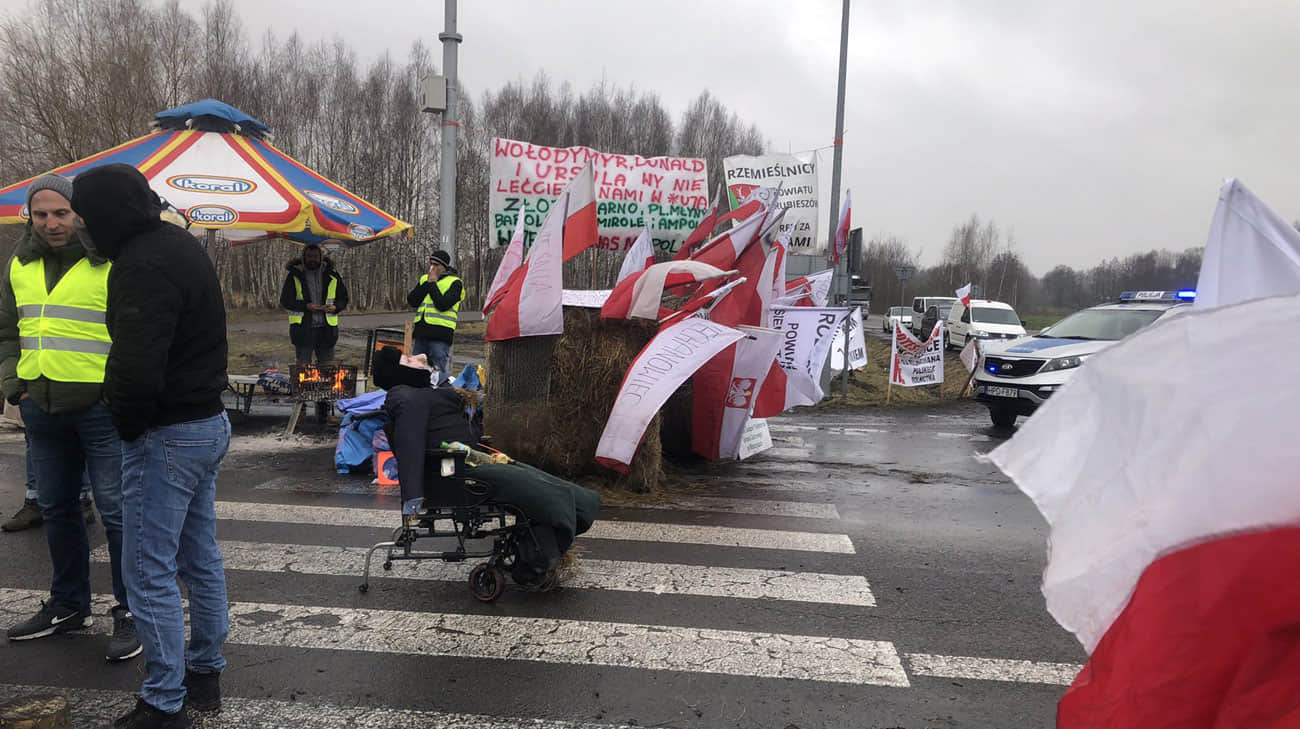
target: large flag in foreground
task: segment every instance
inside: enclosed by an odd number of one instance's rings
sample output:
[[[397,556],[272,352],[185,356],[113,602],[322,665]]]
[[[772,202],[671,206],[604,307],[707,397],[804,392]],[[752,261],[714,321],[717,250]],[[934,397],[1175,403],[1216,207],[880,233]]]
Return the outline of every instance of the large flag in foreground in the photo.
[[[1058,706],[1058,728],[1291,727],[1300,725],[1300,448],[1296,447],[1296,414],[1300,409],[1295,363],[1300,359],[1300,296],[1265,299],[1181,315],[1158,323],[1094,356],[1008,441],[989,456],[1033,500],[1051,526],[1049,559],[1042,586],[1050,614],[1079,638],[1091,657]]]
[[[1195,304],[1195,308],[1208,308],[1237,301],[1300,292],[1300,232],[1260,200],[1238,180],[1230,179],[1222,186],[1203,257]]]
[[[562,272],[564,249],[563,228],[571,192],[567,188],[557,200],[540,228],[523,264],[513,272],[495,297],[499,300],[491,314],[484,335],[485,341],[499,341],[526,336],[559,334],[563,332],[563,277]]]
[[[522,264],[524,256],[524,215],[520,214],[510,242],[484,298],[484,304],[482,309],[486,314],[495,306],[499,298],[499,294],[504,294],[504,288],[511,276]]]

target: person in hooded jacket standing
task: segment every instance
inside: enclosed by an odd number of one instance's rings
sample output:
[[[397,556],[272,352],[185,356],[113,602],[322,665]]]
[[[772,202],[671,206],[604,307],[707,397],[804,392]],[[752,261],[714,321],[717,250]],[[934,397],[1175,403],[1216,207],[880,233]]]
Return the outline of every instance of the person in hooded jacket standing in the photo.
[[[317,244],[308,244],[300,257],[292,259],[286,266],[287,272],[280,296],[281,307],[289,312],[290,338],[295,348],[296,361],[300,364],[311,364],[314,353],[317,365],[333,361],[338,338],[339,314],[347,307],[349,296],[347,288],[331,260]]]
[[[227,385],[227,346],[224,302],[214,267],[192,234],[159,218],[164,207],[138,169],[115,163],[81,173],[73,184],[72,207],[84,222],[83,241],[114,263],[108,278],[107,329],[112,338],[104,385],[109,410],[122,442],[123,574],[144,652],[146,674],[135,709],[112,724],[119,729],[176,729],[190,726],[185,707],[208,712],[220,708],[219,674],[227,665],[221,651],[229,629],[225,574],[215,534],[215,477],[229,444],[230,425],[220,396]],[[177,576],[185,583],[189,599],[190,639],[187,647],[185,620]]]

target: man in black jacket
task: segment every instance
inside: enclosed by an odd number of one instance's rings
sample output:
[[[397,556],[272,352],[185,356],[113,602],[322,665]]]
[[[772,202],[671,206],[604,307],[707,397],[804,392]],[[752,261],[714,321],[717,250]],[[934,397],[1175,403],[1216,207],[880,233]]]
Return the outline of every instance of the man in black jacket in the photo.
[[[329,257],[324,254],[320,246],[311,243],[305,247],[301,257],[290,260],[286,266],[287,272],[280,296],[281,307],[289,312],[290,338],[295,348],[296,361],[301,364],[311,364],[314,352],[317,365],[334,361],[339,325],[339,313],[346,309],[349,299],[348,290]]]
[[[416,309],[412,338],[412,355],[425,354],[429,365],[438,371],[438,383],[454,377],[451,371],[451,350],[458,319],[459,307],[465,296],[463,284],[446,251],[437,250],[429,257],[429,268],[426,274],[422,275],[414,289],[407,295],[408,304]]]
[[[159,218],[163,207],[138,169],[117,163],[83,172],[73,184],[72,208],[84,220],[83,243],[114,262],[108,280],[107,327],[112,338],[103,390],[122,442],[122,481],[124,522],[123,575],[146,659],[146,676],[136,708],[113,725],[135,729],[188,727],[185,705],[200,711],[220,708],[218,677],[226,662],[220,651],[228,632],[227,594],[222,559],[215,537],[215,476],[229,444],[230,428],[220,396],[227,385],[227,347],[224,303],[214,268],[192,234]],[[178,574],[188,589],[191,633],[187,651],[184,613],[176,579]]]

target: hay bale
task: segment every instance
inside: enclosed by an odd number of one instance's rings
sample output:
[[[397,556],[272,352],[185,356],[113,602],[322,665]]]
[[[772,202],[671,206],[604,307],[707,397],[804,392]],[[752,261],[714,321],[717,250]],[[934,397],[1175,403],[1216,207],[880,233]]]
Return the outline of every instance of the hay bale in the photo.
[[[13,699],[0,705],[0,729],[65,729],[70,726],[70,708],[67,700],[62,696],[50,694],[40,694]]]
[[[657,324],[647,321],[601,320],[598,310],[565,307],[565,334],[488,343],[488,369],[484,429],[495,438],[494,446],[520,460],[565,478],[596,476],[616,487],[642,492],[655,490],[662,476],[659,415],[652,420],[627,476],[618,474],[595,462],[596,447],[628,366],[657,332]]]

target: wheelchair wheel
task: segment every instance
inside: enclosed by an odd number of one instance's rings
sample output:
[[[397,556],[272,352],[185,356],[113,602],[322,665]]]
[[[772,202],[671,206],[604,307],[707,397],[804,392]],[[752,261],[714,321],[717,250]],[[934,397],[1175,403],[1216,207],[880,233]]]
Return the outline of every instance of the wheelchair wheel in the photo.
[[[486,602],[491,602],[495,600],[503,593],[505,585],[505,576],[499,567],[485,563],[481,563],[473,568],[468,579],[470,590],[479,601]]]

